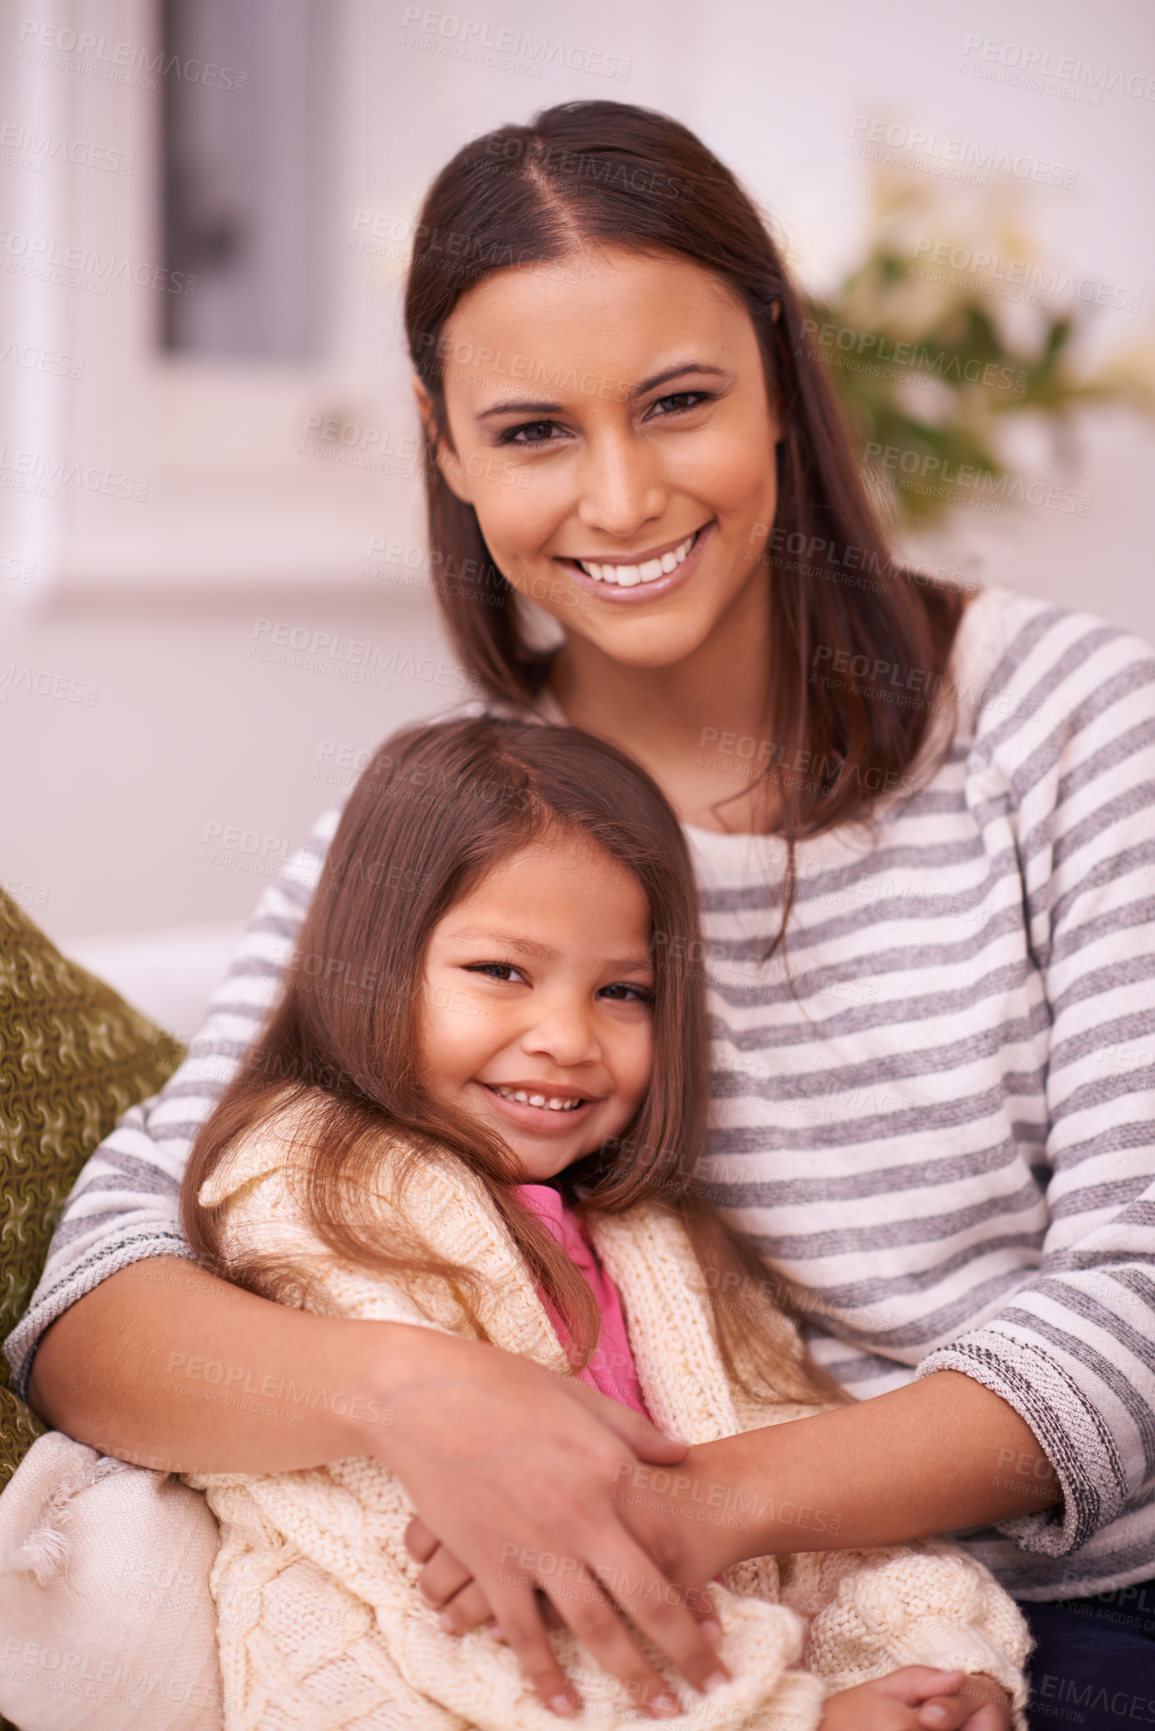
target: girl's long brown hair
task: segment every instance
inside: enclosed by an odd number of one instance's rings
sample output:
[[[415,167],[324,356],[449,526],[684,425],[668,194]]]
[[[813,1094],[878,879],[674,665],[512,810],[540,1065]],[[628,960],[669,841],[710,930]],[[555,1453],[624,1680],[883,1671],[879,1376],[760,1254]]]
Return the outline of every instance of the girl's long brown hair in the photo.
[[[758,554],[768,566],[772,615],[766,682],[774,749],[761,779],[778,782],[775,830],[788,843],[780,939],[795,895],[795,842],[867,815],[880,790],[904,787],[927,736],[932,706],[924,700],[895,703],[893,690],[939,691],[964,601],[961,589],[936,584],[895,562],[855,459],[846,421],[805,332],[801,302],[760,213],[730,170],[687,128],[660,112],[611,101],[577,101],[545,109],[527,125],[505,125],[464,146],[435,178],[421,209],[407,284],[405,315],[410,356],[432,402],[432,425],[426,427],[426,478],[431,565],[439,600],[460,657],[491,697],[516,704],[531,702],[545,684],[550,658],[525,642],[513,590],[494,565],[472,506],[457,500],[434,462],[437,439],[450,443],[445,403],[445,324],[464,295],[496,270],[539,266],[591,245],[676,254],[706,268],[727,284],[749,312],[759,341],[768,390],[784,430],[777,457],[778,509]],[[879,691],[858,680],[820,677],[842,650],[852,666],[884,670]],[[808,777],[778,776],[775,763],[815,765]]]
[[[642,1106],[619,1137],[566,1171],[564,1189],[580,1213],[616,1213],[650,1200],[681,1219],[696,1253],[726,1367],[739,1382],[790,1398],[832,1397],[836,1387],[774,1328],[774,1303],[788,1291],[710,1205],[698,1175],[707,1140],[708,1056],[703,986],[696,969],[662,961],[698,954],[698,902],[692,867],[680,825],[654,780],[619,750],[576,729],[491,717],[410,727],[381,745],[346,802],[276,1005],[192,1146],[181,1195],[187,1241],[204,1263],[259,1291],[278,1288],[286,1270],[271,1259],[224,1267],[221,1210],[199,1205],[199,1190],[240,1136],[285,1104],[304,1103],[309,1117],[293,1151],[293,1172],[307,1219],[334,1256],[388,1276],[391,1270],[449,1282],[475,1319],[471,1271],[437,1259],[419,1239],[403,1235],[372,1196],[399,1195],[407,1174],[424,1158],[455,1159],[480,1179],[534,1276],[567,1322],[582,1356],[594,1346],[598,1320],[594,1298],[582,1276],[515,1192],[520,1178],[505,1144],[476,1121],[439,1103],[425,1087],[419,1053],[425,954],[433,926],[500,861],[536,838],[561,833],[591,842],[628,869],[647,895],[655,960],[653,1077]],[[309,1276],[293,1271],[303,1301]]]

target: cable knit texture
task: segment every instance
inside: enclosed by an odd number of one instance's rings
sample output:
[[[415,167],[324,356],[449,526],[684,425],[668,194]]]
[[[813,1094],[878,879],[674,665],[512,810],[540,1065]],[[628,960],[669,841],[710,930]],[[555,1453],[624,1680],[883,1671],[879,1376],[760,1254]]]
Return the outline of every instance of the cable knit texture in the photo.
[[[413,1506],[394,1474],[366,1456],[281,1475],[195,1475],[221,1524],[221,1545],[212,1579],[218,1614],[227,1731],[398,1731],[556,1731],[557,1721],[528,1689],[514,1655],[478,1631],[459,1639],[443,1633],[417,1590],[418,1571],[402,1541]],[[715,1590],[732,1681],[704,1699],[690,1690],[643,1638],[642,1645],[684,1705],[672,1726],[759,1731],[815,1731],[826,1695],[916,1662],[990,1674],[1013,1693],[1018,1731],[1024,1731],[1026,1628],[1017,1608],[981,1564],[944,1543],[926,1542],[897,1548],[756,1559],[731,1568]],[[528,1271],[481,1185],[455,1161],[423,1161],[399,1196],[394,1182],[396,1144],[383,1143],[380,1176],[363,1204],[401,1218],[435,1253],[466,1265],[479,1274],[476,1324],[445,1284],[425,1277],[384,1279],[335,1259],[304,1221],[293,1184],[293,1132],[302,1130],[299,1107],[282,1112],[241,1139],[201,1191],[204,1204],[225,1203],[223,1251],[231,1265],[256,1252],[293,1266],[294,1286],[270,1274],[262,1290],[323,1313],[414,1324],[490,1341],[562,1375],[570,1368]],[[732,1389],[720,1360],[702,1275],[682,1227],[665,1212],[649,1205],[590,1223],[597,1252],[620,1293],[645,1401],[656,1422],[696,1444],[822,1410],[753,1400]],[[639,1720],[618,1685],[564,1629],[550,1638],[586,1702],[580,1725],[615,1731]],[[767,1313],[788,1349],[799,1350],[791,1323]]]

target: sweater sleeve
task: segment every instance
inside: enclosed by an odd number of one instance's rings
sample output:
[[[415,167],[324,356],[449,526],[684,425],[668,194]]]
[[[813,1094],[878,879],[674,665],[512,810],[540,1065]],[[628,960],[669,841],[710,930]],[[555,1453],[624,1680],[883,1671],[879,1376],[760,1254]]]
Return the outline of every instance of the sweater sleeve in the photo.
[[[1046,1139],[1037,1156],[1047,1184],[1048,1217],[1038,1270],[996,1314],[923,1360],[919,1376],[946,1368],[966,1373],[1005,1399],[1030,1426],[1062,1482],[1062,1503],[1003,1522],[998,1529],[1025,1550],[1067,1556],[1145,1496],[1155,1481],[1155,933],[1155,656],[1145,643],[1085,615],[1048,612],[1035,621],[1036,644],[1015,673],[1015,698],[1030,724],[1003,708],[976,737],[980,793],[1008,814],[1015,840],[1030,955],[1043,983],[1051,1028],[1045,1075]],[[992,1479],[1031,1481],[1015,1460],[992,1460]],[[1073,1591],[1079,1591],[1075,1557],[1067,1565]]]
[[[807,1619],[803,1664],[823,1678],[829,1694],[877,1679],[907,1665],[922,1665],[991,1677],[1010,1692],[1018,1731],[1025,1731],[1026,1684],[1023,1669],[1032,1640],[1018,1608],[979,1561],[939,1541],[924,1541],[893,1548],[805,1554],[779,1560],[782,1602]]]
[[[277,880],[264,891],[227,975],[211,997],[204,1025],[190,1044],[187,1056],[158,1094],[133,1106],[88,1159],[72,1191],[54,1233],[43,1273],[25,1315],[4,1343],[18,1393],[24,1397],[33,1356],[41,1336],[55,1318],[108,1276],[138,1260],[161,1256],[192,1257],[179,1223],[179,1197],[185,1163],[194,1138],[233,1075],[274,1001],[340,815],[341,803],[322,816]]]

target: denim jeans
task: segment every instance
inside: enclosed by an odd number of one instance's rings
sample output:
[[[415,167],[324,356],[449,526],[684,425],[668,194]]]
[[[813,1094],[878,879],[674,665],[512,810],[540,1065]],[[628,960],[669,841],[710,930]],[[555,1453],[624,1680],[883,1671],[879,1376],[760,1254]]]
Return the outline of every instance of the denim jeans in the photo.
[[[1155,1579],[1088,1598],[1046,1603],[1019,1603],[1037,1644],[1029,1662],[1031,1690],[1028,1718],[1031,1731],[1137,1731],[1142,1726],[1155,1727]]]

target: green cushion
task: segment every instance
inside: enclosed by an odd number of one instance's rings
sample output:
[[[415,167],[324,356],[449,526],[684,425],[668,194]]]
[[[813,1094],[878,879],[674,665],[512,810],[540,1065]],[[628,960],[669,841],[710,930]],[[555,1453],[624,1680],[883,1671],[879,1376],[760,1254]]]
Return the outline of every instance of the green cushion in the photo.
[[[26,1307],[40,1275],[56,1218],[87,1158],[133,1104],[156,1093],[181,1062],[185,1048],[147,1018],[130,1007],[112,988],[63,956],[4,890],[0,890],[0,1340],[12,1330]],[[0,1352],[0,1490],[5,1485],[36,1436],[45,1428],[10,1390],[8,1363]]]

